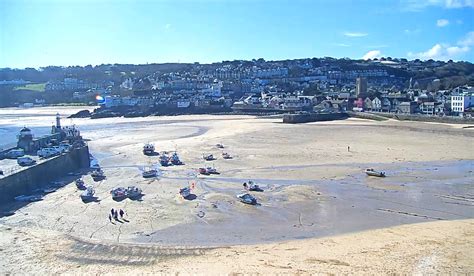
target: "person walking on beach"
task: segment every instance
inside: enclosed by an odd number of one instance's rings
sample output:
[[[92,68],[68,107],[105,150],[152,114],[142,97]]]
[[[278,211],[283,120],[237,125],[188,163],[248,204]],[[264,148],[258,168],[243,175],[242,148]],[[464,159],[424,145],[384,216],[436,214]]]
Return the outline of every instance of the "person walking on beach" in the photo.
[[[112,216],[110,213],[108,216],[110,222],[112,223]]]
[[[348,152],[350,152],[350,146],[347,147]]]
[[[118,220],[118,211],[116,210],[114,210],[114,215],[113,216],[116,221]]]
[[[121,209],[119,211],[120,218],[123,219],[123,215],[126,213]]]
[[[114,212],[115,214],[114,209],[115,208],[112,208],[111,211],[111,215],[114,216]]]

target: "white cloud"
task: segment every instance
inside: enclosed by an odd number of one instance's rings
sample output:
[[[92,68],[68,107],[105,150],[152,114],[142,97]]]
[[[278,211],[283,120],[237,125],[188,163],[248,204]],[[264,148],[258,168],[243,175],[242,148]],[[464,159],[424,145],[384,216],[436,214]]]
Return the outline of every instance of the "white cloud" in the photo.
[[[444,27],[448,25],[449,24],[449,20],[445,19],[438,19],[436,23],[437,26],[440,27]]]
[[[380,58],[382,55],[380,50],[372,50],[368,52],[362,57],[362,59],[367,60],[369,59]]]
[[[367,33],[357,32],[346,32],[345,31],[344,36],[351,37],[364,37],[368,35]]]
[[[426,51],[416,53],[410,52],[407,54],[409,58],[416,58],[424,60],[430,59],[439,60],[443,60],[456,59],[461,57],[471,51],[471,46],[474,46],[474,32],[468,32],[464,38],[458,41],[456,45],[443,44],[439,43],[436,44]]]
[[[418,29],[405,29],[404,32],[405,34],[410,35],[417,34],[421,32],[421,29],[417,28]]]
[[[431,6],[440,7],[448,9],[463,8],[474,8],[474,0],[400,0],[400,4],[401,4],[404,10],[411,11],[420,11],[426,8]]]
[[[335,46],[344,47],[350,47],[351,45],[343,43],[334,43]]]
[[[464,38],[459,41],[458,42],[459,45],[464,46],[474,46],[474,31],[470,31],[472,32],[467,33]]]

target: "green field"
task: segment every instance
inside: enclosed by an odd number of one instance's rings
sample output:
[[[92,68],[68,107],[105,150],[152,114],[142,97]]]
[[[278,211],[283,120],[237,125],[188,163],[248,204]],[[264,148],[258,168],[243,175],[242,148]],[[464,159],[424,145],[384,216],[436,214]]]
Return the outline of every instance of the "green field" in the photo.
[[[27,90],[40,92],[44,92],[45,90],[46,83],[40,83],[36,84],[28,84],[24,86],[15,87],[14,90]]]

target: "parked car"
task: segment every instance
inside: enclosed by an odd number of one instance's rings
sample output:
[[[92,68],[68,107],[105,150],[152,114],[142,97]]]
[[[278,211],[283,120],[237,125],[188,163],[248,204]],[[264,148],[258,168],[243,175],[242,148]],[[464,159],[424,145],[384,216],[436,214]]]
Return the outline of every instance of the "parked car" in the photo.
[[[37,151],[37,155],[41,158],[47,158],[58,155],[62,152],[58,149],[60,148],[49,147],[47,148],[43,148]]]
[[[23,156],[25,157],[20,157],[17,159],[17,163],[21,166],[30,166],[35,164],[37,162],[31,158],[27,156]]]
[[[24,156],[24,154],[25,154],[23,149],[13,149],[11,150],[5,154],[5,157],[12,159],[15,159],[19,157]]]

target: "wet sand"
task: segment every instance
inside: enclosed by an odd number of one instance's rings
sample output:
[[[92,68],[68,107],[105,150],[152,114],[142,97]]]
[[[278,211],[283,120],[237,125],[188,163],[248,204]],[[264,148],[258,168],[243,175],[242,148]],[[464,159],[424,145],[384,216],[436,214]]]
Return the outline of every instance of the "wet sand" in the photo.
[[[326,241],[313,238],[340,235],[357,240],[358,235],[370,235],[371,231],[361,234],[348,234],[353,232],[416,223],[440,221],[429,225],[433,228],[472,224],[474,216],[474,154],[467,149],[474,147],[474,130],[455,125],[389,121],[377,122],[356,119],[296,125],[281,124],[278,118],[256,118],[248,116],[217,116],[202,115],[194,116],[101,119],[97,120],[75,119],[85,138],[91,139],[89,145],[93,155],[98,159],[107,176],[106,180],[94,183],[88,175],[85,183],[94,185],[100,201],[87,204],[82,203],[74,184],[68,185],[40,201],[21,208],[12,216],[0,218],[0,225],[19,232],[26,230],[56,236],[67,245],[75,239],[94,244],[150,244],[157,246],[216,247],[242,245],[239,250],[256,253],[255,247],[276,248],[282,253],[281,244],[321,244],[320,250],[330,250]],[[186,165],[162,168],[159,179],[149,180],[142,178],[140,168],[151,162],[157,162],[159,157],[146,157],[140,152],[145,142],[153,142],[159,151],[177,151]],[[266,190],[262,193],[253,193],[262,205],[248,206],[237,201],[235,195],[242,192],[242,182],[252,179]],[[145,193],[141,201],[126,200],[117,203],[111,199],[109,192],[112,187],[138,185]],[[243,271],[253,272],[227,262],[228,266],[198,256],[202,262],[201,272],[205,272],[204,260],[222,269],[226,273]],[[127,213],[127,222],[110,224],[107,217],[111,208],[123,208]],[[191,182],[196,182],[196,200],[184,200],[177,195],[178,190]],[[388,178],[368,178],[362,172],[367,166],[386,171]],[[211,176],[197,176],[196,169],[204,165],[216,167],[222,174]],[[428,239],[428,233],[407,238],[411,225],[401,227],[406,235],[400,235],[398,243],[403,244],[409,239]],[[291,268],[269,267],[253,270],[263,272],[298,272],[295,266],[283,265]],[[318,272],[317,268],[334,267],[329,263],[307,261],[306,271]],[[18,266],[12,258],[1,261],[3,272],[14,271]],[[234,156],[233,160],[223,160],[220,156],[221,151],[214,146],[223,142],[226,151]],[[201,157],[203,153],[212,153],[219,157],[215,162],[205,162]],[[223,256],[236,256],[231,249],[221,248]],[[381,242],[390,228],[373,231],[381,235]],[[337,272],[350,272],[354,267],[351,262],[344,270],[331,270]],[[5,251],[11,239],[3,239],[0,246]],[[397,249],[409,254],[411,249],[407,244]],[[71,259],[65,263],[83,265],[84,261]],[[104,272],[104,266],[96,265],[93,271]],[[169,265],[169,271],[177,271],[180,267]],[[461,237],[472,244],[473,236]],[[175,265],[186,260],[172,260]],[[417,230],[425,224],[417,224]],[[439,240],[445,246],[448,241]],[[158,272],[155,267],[149,272]],[[367,246],[360,242],[359,247]],[[86,272],[78,268],[77,272]]]

